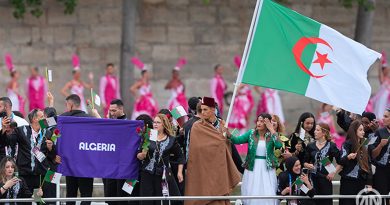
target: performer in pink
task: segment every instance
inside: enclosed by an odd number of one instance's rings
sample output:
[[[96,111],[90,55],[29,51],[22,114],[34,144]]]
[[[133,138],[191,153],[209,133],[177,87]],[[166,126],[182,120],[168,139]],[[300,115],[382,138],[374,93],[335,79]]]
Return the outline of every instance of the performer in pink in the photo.
[[[114,64],[110,63],[106,65],[106,75],[101,77],[100,82],[99,93],[100,97],[102,100],[102,106],[104,110],[104,116],[107,116],[110,104],[111,101],[115,99],[121,99],[120,94],[119,83],[118,78],[114,75],[115,69]]]
[[[34,67],[30,68],[31,75],[26,81],[26,91],[27,97],[29,101],[29,111],[30,111],[37,108],[43,110],[45,107],[45,100],[47,95],[46,94],[48,90],[48,86],[46,80],[43,76],[39,75],[38,68],[39,67]]]
[[[62,94],[67,97],[71,94],[76,94],[80,97],[81,101],[81,109],[86,112],[87,112],[86,100],[84,96],[84,88],[89,89],[93,88],[93,74],[89,72],[89,78],[90,82],[89,83],[85,83],[85,82],[81,80],[80,63],[79,58],[77,55],[73,55],[72,60],[73,65],[73,69],[72,73],[73,75],[73,79],[65,84],[61,91]]]
[[[345,137],[341,136],[337,133],[336,126],[334,120],[334,116],[332,115],[333,107],[334,106],[324,103],[322,103],[321,107],[318,113],[317,119],[317,123],[325,123],[328,125],[329,125],[330,130],[330,134],[333,140],[340,149],[342,145],[345,140]]]
[[[256,116],[257,114],[257,116],[262,113],[266,113],[278,115],[282,123],[284,123],[285,122],[282,105],[280,97],[277,90],[269,89],[271,88],[265,88],[263,92],[260,87],[255,87],[255,91],[261,95],[257,108]]]
[[[218,105],[220,111],[221,117],[223,114],[223,110],[224,106],[223,104],[224,94],[227,88],[226,82],[225,81],[222,76],[223,70],[224,69],[222,65],[218,64],[214,67],[214,70],[215,74],[210,84],[211,95],[215,100]]]
[[[188,105],[187,100],[185,94],[185,87],[183,83],[180,78],[179,73],[186,63],[187,62],[185,58],[181,58],[177,63],[172,72],[172,79],[166,84],[165,89],[171,91],[171,96],[168,102],[168,106],[169,110],[171,110],[180,105],[186,110],[188,110]]]
[[[20,73],[16,70],[12,60],[12,56],[10,54],[6,54],[5,57],[5,62],[6,66],[10,73],[11,79],[11,80],[7,85],[7,95],[10,99],[12,103],[12,110],[14,111],[18,111],[25,115],[25,111],[24,108],[25,102],[19,91],[19,83]]]
[[[141,70],[141,79],[137,80],[130,88],[130,90],[132,94],[136,99],[133,110],[132,117],[133,121],[137,117],[142,114],[146,114],[152,117],[153,118],[155,117],[158,111],[158,105],[154,98],[153,97],[149,80],[149,72],[142,61],[136,57],[133,57],[131,60],[137,69]]]
[[[382,119],[386,108],[389,108],[390,104],[390,69],[388,66],[385,52],[383,50],[382,54],[381,63],[381,67],[379,70],[379,76],[380,87],[379,89],[375,95],[371,100],[372,103],[374,108],[374,112],[378,119]]]
[[[240,134],[245,134],[244,133],[247,129],[249,125],[249,120],[254,104],[254,102],[250,86],[243,84],[241,84],[237,89],[237,93],[234,102],[232,113],[230,118],[229,121],[228,127],[233,129],[237,129],[238,130]],[[247,144],[241,144],[239,145],[235,145],[239,154],[245,154],[247,151]],[[236,56],[234,59],[234,62],[238,70],[240,67],[241,61],[240,57]]]

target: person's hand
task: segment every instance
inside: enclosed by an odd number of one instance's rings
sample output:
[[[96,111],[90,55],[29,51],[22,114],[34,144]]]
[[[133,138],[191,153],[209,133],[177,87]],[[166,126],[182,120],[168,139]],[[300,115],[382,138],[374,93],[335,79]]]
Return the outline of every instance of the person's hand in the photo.
[[[97,118],[101,118],[100,114],[98,113],[97,109],[94,108],[92,109],[91,110],[92,117],[93,116]]]
[[[272,133],[271,134],[275,133],[273,126],[273,125],[269,119],[267,118],[265,118],[264,121],[265,124],[267,129],[270,130],[268,131]]]
[[[57,156],[56,154],[55,161],[57,164],[61,164],[61,158],[58,154]]]
[[[300,177],[302,181],[306,184],[310,183],[307,175],[306,174],[302,174]]]
[[[177,174],[178,182],[181,183],[184,181],[183,174],[182,172],[178,172]]]
[[[335,173],[336,172],[331,172],[333,173],[329,173],[327,176],[327,178],[330,182],[331,181],[334,179]]]
[[[368,126],[372,131],[376,131],[379,127],[379,124],[377,120],[376,119],[372,121],[371,121]]]
[[[284,153],[282,153],[282,155],[284,159],[285,160],[293,155],[288,151],[290,150],[286,149]]]
[[[16,178],[18,177],[13,177],[13,178],[7,181],[3,186],[4,188],[8,190],[9,189],[15,185],[20,179]]]
[[[3,118],[1,124],[2,122],[2,127],[5,128],[9,126],[10,124],[10,119],[7,117],[5,117]]]
[[[142,152],[137,154],[137,158],[140,160],[144,160],[146,157],[146,152]]]
[[[295,146],[296,151],[301,152],[302,150],[302,144],[301,143],[297,143]]]
[[[42,188],[39,188],[37,194],[37,196],[42,197],[43,196],[43,192]]]
[[[309,170],[314,170],[315,168],[313,164],[306,163],[306,168],[311,169]]]
[[[290,193],[290,187],[286,187],[281,193],[282,195],[286,195]]]
[[[355,159],[357,155],[357,153],[351,153],[346,157],[350,160]]]
[[[49,140],[46,140],[46,146],[48,150],[48,151],[52,151],[53,147],[53,141]]]
[[[182,128],[179,129],[179,134],[182,135],[184,135],[184,129]]]
[[[388,139],[381,139],[381,141],[379,145],[382,147],[383,147],[388,143]]]
[[[365,186],[367,191],[368,192],[372,192],[373,189],[371,185],[367,185]]]
[[[54,107],[54,97],[51,92],[47,92],[48,107]]]

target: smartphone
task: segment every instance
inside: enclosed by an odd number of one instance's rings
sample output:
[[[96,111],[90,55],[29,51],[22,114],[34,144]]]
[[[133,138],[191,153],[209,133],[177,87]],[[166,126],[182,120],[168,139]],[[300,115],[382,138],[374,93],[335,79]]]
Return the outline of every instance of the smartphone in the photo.
[[[302,171],[303,174],[308,175],[309,170],[307,168],[303,168]]]
[[[0,113],[0,118],[3,118],[7,116],[7,112],[5,111],[1,112]]]

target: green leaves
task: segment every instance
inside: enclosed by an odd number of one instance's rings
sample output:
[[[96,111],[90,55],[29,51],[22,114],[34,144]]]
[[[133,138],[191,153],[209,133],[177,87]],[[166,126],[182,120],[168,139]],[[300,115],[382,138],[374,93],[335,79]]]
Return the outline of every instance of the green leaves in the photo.
[[[42,6],[43,4],[43,0],[9,0],[10,2],[14,7],[13,16],[17,19],[23,19],[26,12],[28,12],[32,15],[38,18],[43,15],[43,10]],[[60,3],[63,4],[65,8],[64,11],[65,14],[71,14],[74,12],[75,8],[77,5],[77,0],[56,0]]]
[[[373,2],[374,1],[366,0],[339,0],[342,4],[344,7],[348,8],[352,8],[352,7],[355,2],[359,4],[358,5],[362,6],[367,10],[371,10],[375,8]]]

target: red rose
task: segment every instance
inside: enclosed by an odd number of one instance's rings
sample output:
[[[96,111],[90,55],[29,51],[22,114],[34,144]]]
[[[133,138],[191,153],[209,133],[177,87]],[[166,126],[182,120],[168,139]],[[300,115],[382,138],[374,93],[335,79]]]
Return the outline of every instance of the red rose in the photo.
[[[136,130],[137,133],[139,133],[143,130],[142,129],[141,127],[137,127]]]
[[[59,135],[60,133],[59,129],[55,129],[54,132],[55,135]]]

